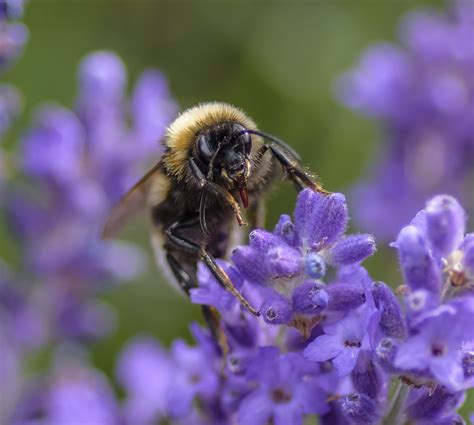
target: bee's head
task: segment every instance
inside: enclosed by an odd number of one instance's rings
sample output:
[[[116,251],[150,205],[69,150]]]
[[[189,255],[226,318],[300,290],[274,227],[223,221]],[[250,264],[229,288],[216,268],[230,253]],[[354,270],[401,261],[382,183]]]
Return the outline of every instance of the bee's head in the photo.
[[[248,207],[248,200],[246,183],[250,172],[250,164],[249,157],[252,146],[251,135],[245,132],[246,129],[240,124],[235,122],[226,122],[221,124],[210,127],[200,132],[197,137],[195,147],[197,156],[208,179],[215,181],[216,183],[226,185],[238,190],[244,207]]]

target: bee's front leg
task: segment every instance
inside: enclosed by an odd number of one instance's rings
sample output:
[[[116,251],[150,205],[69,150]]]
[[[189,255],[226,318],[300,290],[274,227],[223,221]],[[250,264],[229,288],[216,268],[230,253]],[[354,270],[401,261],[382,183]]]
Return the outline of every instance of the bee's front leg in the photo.
[[[219,195],[224,199],[228,206],[230,206],[234,212],[240,226],[246,225],[246,223],[242,216],[239,205],[229,192],[219,185],[207,179],[196,164],[193,158],[190,158],[189,161],[191,172],[197,181],[201,191],[206,189],[213,191]],[[208,234],[209,230],[207,229],[207,225],[205,221],[205,206],[206,196],[204,192],[200,199],[200,208],[199,213],[202,232]]]
[[[181,230],[195,226],[199,223],[199,217],[195,217],[185,221],[177,221],[166,230],[165,233],[169,241],[173,243],[176,246],[187,252],[198,255],[204,262],[218,282],[222,286],[236,297],[241,304],[251,313],[256,316],[260,315],[259,311],[253,308],[250,304],[237,289],[223,269],[218,265],[214,257],[208,253],[205,247],[201,247],[178,234],[179,230]]]
[[[299,161],[283,143],[272,142],[262,146],[261,150],[256,154],[262,156],[264,153],[269,150],[277,161],[281,164],[285,172],[295,185],[298,191],[308,188],[325,195],[330,193],[315,181],[315,177],[301,165]]]

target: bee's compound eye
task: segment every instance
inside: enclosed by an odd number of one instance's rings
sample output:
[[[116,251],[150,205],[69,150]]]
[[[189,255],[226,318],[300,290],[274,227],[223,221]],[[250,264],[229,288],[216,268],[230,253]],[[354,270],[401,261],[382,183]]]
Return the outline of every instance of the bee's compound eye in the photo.
[[[243,146],[244,150],[247,155],[249,155],[251,150],[252,144],[251,136],[249,133],[245,133],[247,129],[243,126],[239,124],[234,124],[233,131],[234,129],[234,134],[239,134],[237,141],[240,146]]]
[[[199,156],[203,161],[208,162],[209,162],[213,155],[215,151],[215,148],[211,142],[211,141],[208,135],[204,134],[200,136],[199,137],[197,141],[197,152]]]
[[[250,154],[252,146],[252,142],[251,137],[249,133],[245,133],[241,135],[241,139],[244,146],[245,152],[248,156]]]

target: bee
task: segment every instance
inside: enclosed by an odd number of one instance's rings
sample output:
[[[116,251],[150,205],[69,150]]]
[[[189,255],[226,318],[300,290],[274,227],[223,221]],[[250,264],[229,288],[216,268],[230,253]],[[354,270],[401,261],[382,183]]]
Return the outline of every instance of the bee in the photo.
[[[264,195],[281,169],[299,190],[307,187],[324,194],[328,194],[316,181],[313,175],[301,166],[299,156],[285,143],[274,137],[259,131],[254,121],[241,110],[229,104],[213,102],[199,105],[183,112],[168,128],[164,140],[164,152],[158,163],[149,171],[126,193],[113,210],[104,227],[103,237],[115,236],[128,218],[145,207],[150,211],[152,226],[152,244],[158,264],[173,282],[188,295],[191,289],[197,286],[197,263],[202,260],[220,284],[234,295],[246,309],[256,316],[260,314],[241,294],[215,259],[224,257],[231,244],[230,237],[235,227],[246,224],[241,209],[253,210],[257,218],[262,208]]]

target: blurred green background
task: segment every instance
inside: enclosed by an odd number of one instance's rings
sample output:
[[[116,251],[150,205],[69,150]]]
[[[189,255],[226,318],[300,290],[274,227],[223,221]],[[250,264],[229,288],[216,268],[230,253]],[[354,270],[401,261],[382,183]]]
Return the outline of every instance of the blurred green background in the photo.
[[[326,187],[333,191],[343,191],[360,177],[376,151],[378,136],[376,124],[337,104],[333,90],[335,77],[355,64],[366,47],[379,40],[397,41],[397,21],[408,11],[423,6],[444,7],[442,1],[384,0],[318,0],[282,1],[218,0],[212,1],[154,0],[31,0],[27,7],[24,20],[30,31],[30,40],[23,56],[5,78],[22,89],[25,99],[25,111],[6,141],[6,148],[13,153],[18,138],[31,120],[33,110],[43,101],[54,100],[72,107],[76,93],[76,70],[79,60],[91,50],[112,49],[120,55],[128,67],[130,87],[144,68],[157,67],[167,76],[172,94],[183,109],[202,101],[217,100],[230,102],[246,110],[263,130],[279,136],[299,151],[305,163],[320,176]],[[118,316],[117,332],[94,347],[94,364],[113,375],[115,357],[125,342],[133,335],[143,332],[153,334],[165,344],[177,337],[189,338],[188,325],[193,318],[199,320],[199,309],[180,296],[162,280],[150,257],[149,270],[140,280],[123,285],[104,297],[116,308]],[[384,280],[394,286],[400,283],[394,253],[379,246],[379,253],[366,263],[375,280]],[[269,201],[268,224],[273,224],[281,213],[291,213],[295,196],[291,185],[283,184],[274,191]],[[145,214],[128,228],[124,236],[149,249]],[[2,257],[12,258],[10,246],[1,243]]]

